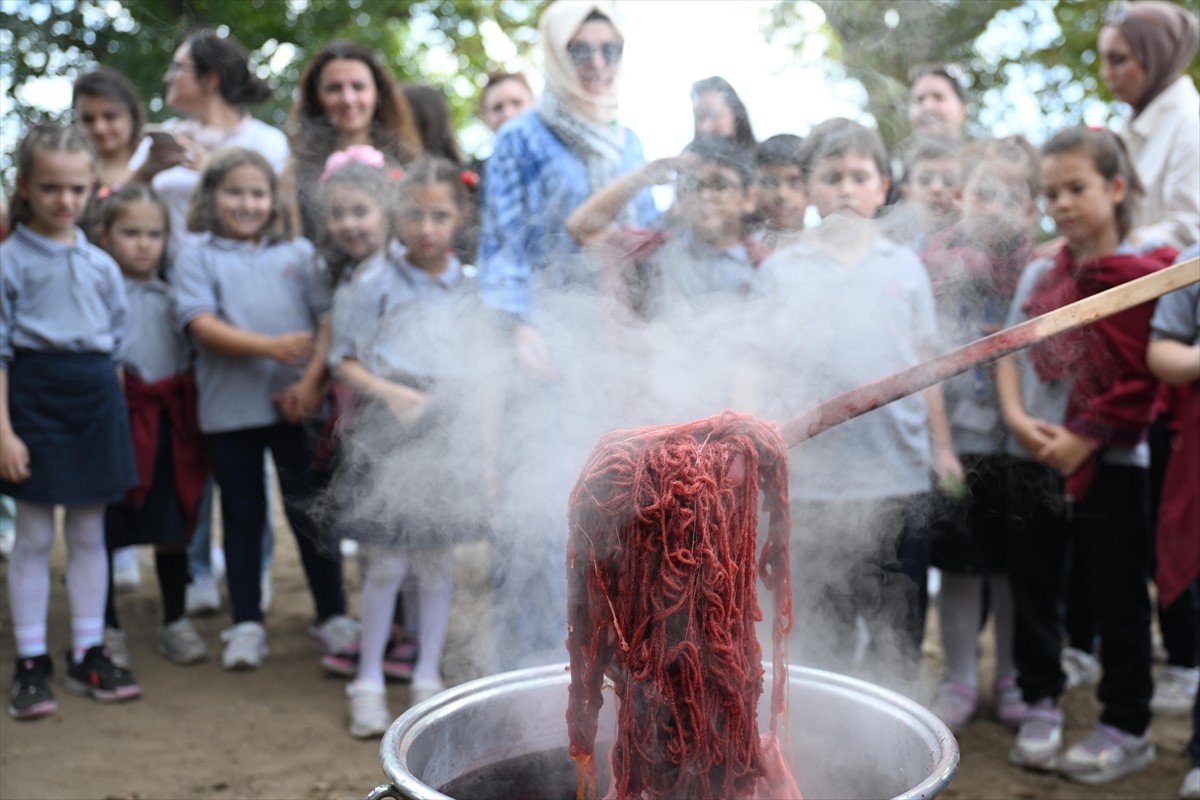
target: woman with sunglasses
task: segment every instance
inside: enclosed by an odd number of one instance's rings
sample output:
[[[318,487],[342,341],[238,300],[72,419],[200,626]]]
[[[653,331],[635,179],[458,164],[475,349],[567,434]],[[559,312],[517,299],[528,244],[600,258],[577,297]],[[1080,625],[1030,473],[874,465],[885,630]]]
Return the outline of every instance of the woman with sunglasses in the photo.
[[[501,130],[486,168],[478,261],[480,293],[486,304],[511,316],[517,359],[527,373],[536,378],[552,381],[555,370],[535,326],[531,283],[560,286],[568,282],[565,268],[579,247],[565,231],[565,220],[586,197],[645,162],[640,141],[632,131],[617,124],[617,85],[625,43],[613,20],[601,10],[601,4],[580,0],[557,0],[542,13],[539,25],[545,56],[545,89],[537,108],[512,119]],[[658,216],[648,190],[633,203],[622,222],[646,226]]]
[[[481,299],[496,312],[504,332],[510,335],[519,367],[502,390],[507,404],[500,428],[498,477],[490,487],[500,504],[494,555],[496,668],[505,669],[560,660],[566,621],[566,581],[562,561],[567,535],[562,514],[577,465],[592,443],[575,441],[570,388],[584,368],[564,350],[568,339],[552,332],[558,324],[571,331],[570,341],[578,341],[585,321],[575,312],[569,321],[555,323],[553,307],[567,301],[563,291],[591,278],[595,271],[577,270],[580,248],[566,231],[566,219],[588,196],[644,163],[641,143],[633,132],[617,123],[617,86],[625,42],[615,22],[596,1],[558,0],[544,10],[538,23],[545,54],[545,87],[537,107],[508,120],[500,130],[485,172],[477,282]],[[647,228],[658,218],[649,191],[643,191],[618,222]]]

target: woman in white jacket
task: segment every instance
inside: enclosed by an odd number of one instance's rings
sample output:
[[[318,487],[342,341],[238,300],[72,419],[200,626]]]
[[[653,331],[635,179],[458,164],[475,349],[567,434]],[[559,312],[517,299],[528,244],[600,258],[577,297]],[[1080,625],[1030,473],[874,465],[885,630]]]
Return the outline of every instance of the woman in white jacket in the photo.
[[[1157,0],[1142,0],[1119,6],[1099,33],[1100,75],[1115,99],[1130,104],[1134,114],[1120,131],[1146,192],[1135,218],[1134,240],[1140,245],[1165,244],[1182,251],[1200,237],[1200,111],[1200,96],[1191,78],[1183,73],[1194,57],[1200,40],[1197,17],[1179,4]]]

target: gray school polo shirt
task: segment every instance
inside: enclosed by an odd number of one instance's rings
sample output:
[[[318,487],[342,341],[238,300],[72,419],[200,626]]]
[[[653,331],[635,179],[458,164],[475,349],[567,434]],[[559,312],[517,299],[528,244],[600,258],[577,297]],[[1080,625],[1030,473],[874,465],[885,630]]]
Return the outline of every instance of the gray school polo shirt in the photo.
[[[135,280],[126,278],[125,286],[129,302],[129,325],[128,344],[124,365],[127,372],[145,383],[152,383],[188,370],[190,355],[190,343],[179,324],[170,288],[159,279]]]
[[[482,316],[469,310],[466,298],[474,296],[473,285],[465,278],[458,260],[452,256],[447,269],[437,277],[431,277],[402,258],[381,259],[355,281],[352,318],[355,322],[352,334],[352,351],[345,354],[356,358],[374,375],[421,388],[429,387],[431,382],[459,371],[463,359],[470,357],[470,352],[457,345],[472,319],[479,320]]]
[[[369,287],[366,292],[379,292],[381,278],[368,278],[374,271],[393,269],[388,263],[403,261],[405,248],[394,240],[389,242],[386,248],[347,271],[348,275],[336,289],[331,316],[331,341],[329,355],[329,367],[334,370],[345,357],[360,359],[363,346],[362,337],[373,330],[387,300],[383,297],[360,294],[360,290],[365,278]],[[387,282],[385,273],[382,282],[385,286]]]
[[[173,281],[180,324],[184,329],[201,314],[210,314],[237,329],[269,335],[316,330],[318,317],[329,309],[328,278],[309,241],[301,238],[272,244],[228,240],[208,234],[196,247],[187,248],[178,260]],[[196,375],[199,395],[199,422],[202,433],[215,433],[273,425],[283,420],[271,397],[299,380],[304,368],[288,366],[270,358],[226,356],[197,345]]]
[[[652,257],[654,267],[650,301],[659,313],[679,310],[685,305],[699,311],[713,302],[720,304],[729,296],[743,297],[755,292],[761,282],[761,275],[742,243],[723,250],[696,240],[688,229],[669,239]]]
[[[848,268],[815,242],[802,241],[777,252],[762,265],[769,287],[766,345],[770,369],[766,391],[779,400],[778,412],[785,420],[841,393],[918,363],[933,349],[936,327],[932,290],[925,268],[912,250],[878,236],[860,262]],[[926,402],[919,392],[837,426],[790,450],[790,497],[797,501],[856,501],[905,496],[930,491],[932,461]]]
[[[1195,283],[1163,296],[1158,302],[1151,323],[1151,339],[1169,339],[1192,345],[1200,344],[1200,284]],[[1183,262],[1200,254],[1200,245],[1194,245],[1179,256],[1176,262]]]
[[[987,455],[1005,453],[1007,431],[1001,414],[991,365],[982,365],[950,378],[941,384],[953,446],[956,453],[962,455]],[[938,350],[939,355],[984,337],[989,329],[1002,326],[1008,310],[1006,302],[989,296],[976,281],[964,275],[959,276],[935,299],[940,343]]]
[[[1067,404],[1072,385],[1070,381],[1046,382],[1040,378],[1031,358],[1029,349],[1025,348],[1016,354],[1022,401],[1026,413],[1055,425],[1064,425]],[[1053,265],[1053,259],[1041,258],[1027,267],[1020,278],[1006,321],[1006,327],[1011,327],[1030,319],[1022,307],[1026,303],[1040,279]],[[1147,467],[1149,463],[1148,445],[1144,442],[1132,448],[1106,448],[1101,455],[1101,461],[1113,464]],[[1030,461],[1032,455],[1011,435],[1007,441],[1007,453]],[[1123,246],[1119,252],[1133,252],[1130,248]]]
[[[75,244],[67,246],[37,234],[19,223],[12,234],[0,244],[0,368],[6,369],[16,350],[31,350],[44,352],[103,353],[112,354],[114,361],[122,361],[125,352],[127,301],[123,280],[118,266],[107,253],[87,241],[82,231],[77,229]]]

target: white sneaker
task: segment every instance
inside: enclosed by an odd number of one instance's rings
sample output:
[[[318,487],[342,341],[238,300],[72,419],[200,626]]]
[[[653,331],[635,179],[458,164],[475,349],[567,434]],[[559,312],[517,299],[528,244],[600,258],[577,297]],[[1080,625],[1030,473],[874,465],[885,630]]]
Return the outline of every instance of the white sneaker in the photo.
[[[262,623],[249,621],[237,624],[223,631],[221,637],[226,644],[222,657],[222,665],[226,670],[247,669],[254,669],[260,666],[268,653],[265,631]]]
[[[113,581],[114,589],[119,593],[130,593],[138,591],[141,587],[141,577],[137,551],[134,546],[118,548],[113,554]]]
[[[185,603],[185,610],[188,615],[197,616],[215,614],[221,609],[221,598],[216,580],[210,575],[196,577],[186,586]]]
[[[349,729],[350,735],[355,738],[374,738],[386,732],[393,720],[387,706],[386,689],[382,686],[367,685],[363,686],[356,683],[346,685],[346,691],[349,698],[349,714],[350,718]]]
[[[355,649],[359,641],[360,629],[359,623],[346,615],[336,615],[329,617],[322,625],[310,627],[310,632],[324,652],[330,654],[347,653]]]
[[[410,702],[410,706],[414,706],[431,698],[445,691],[445,687],[441,680],[414,680],[409,689]]]
[[[104,644],[109,654],[109,658],[114,665],[124,670],[130,670],[131,661],[126,634],[125,630],[106,627],[104,633]]]
[[[1064,776],[1073,781],[1089,784],[1107,783],[1150,766],[1156,758],[1156,752],[1149,729],[1139,737],[1105,724],[1097,724],[1090,735],[1080,743],[1069,749],[1060,760],[1059,769]]]
[[[1168,665],[1163,667],[1156,682],[1150,705],[1153,712],[1170,715],[1185,714],[1192,710],[1200,683],[1200,668],[1188,668]]]
[[[1067,691],[1078,687],[1092,687],[1097,685],[1101,679],[1102,669],[1100,663],[1093,655],[1071,647],[1065,647],[1062,652],[1061,658],[1062,668],[1067,677],[1066,686]]]
[[[1179,790],[1179,797],[1183,800],[1200,800],[1200,767],[1193,767],[1187,774]]]
[[[185,616],[159,629],[157,648],[159,653],[172,662],[183,665],[199,663],[208,659],[210,655],[209,648],[190,620]]]
[[[1049,771],[1056,769],[1060,750],[1062,745],[1063,721],[1063,712],[1050,699],[1044,699],[1031,707],[1021,723],[1017,738],[1009,753],[1009,761],[1014,764],[1036,770]]]

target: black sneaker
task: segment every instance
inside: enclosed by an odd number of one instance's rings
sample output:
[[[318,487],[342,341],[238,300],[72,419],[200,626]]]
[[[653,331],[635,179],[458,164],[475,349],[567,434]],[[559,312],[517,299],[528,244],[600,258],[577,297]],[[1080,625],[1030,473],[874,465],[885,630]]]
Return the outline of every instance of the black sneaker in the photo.
[[[69,666],[65,680],[65,688],[73,693],[90,696],[100,702],[118,702],[135,699],[142,695],[142,688],[130,672],[115,666],[103,645],[96,645],[86,650],[82,663],[74,663],[69,650],[67,658]]]
[[[16,670],[10,694],[9,714],[16,719],[33,719],[57,713],[57,705],[50,685],[53,677],[52,661],[47,654],[34,657],[16,660]]]

